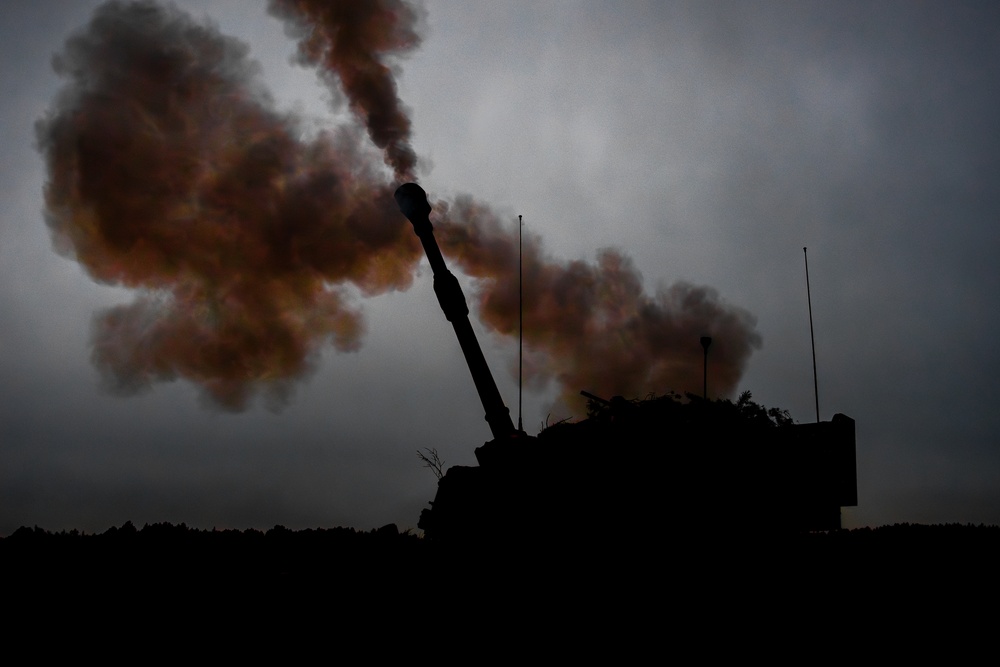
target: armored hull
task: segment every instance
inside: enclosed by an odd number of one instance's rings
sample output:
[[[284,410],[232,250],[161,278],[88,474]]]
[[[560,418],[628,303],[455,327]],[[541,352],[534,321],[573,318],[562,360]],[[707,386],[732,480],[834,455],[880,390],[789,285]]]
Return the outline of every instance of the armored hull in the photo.
[[[600,531],[621,531],[633,535],[661,529],[706,533],[784,532],[839,529],[841,507],[857,505],[855,427],[853,419],[839,414],[827,423],[778,425],[733,417],[730,401],[683,403],[655,400],[639,403],[576,423],[561,423],[533,437],[492,440],[476,450],[479,466],[450,468],[440,481],[437,496],[418,524],[429,538],[458,541],[500,538],[562,539]]]

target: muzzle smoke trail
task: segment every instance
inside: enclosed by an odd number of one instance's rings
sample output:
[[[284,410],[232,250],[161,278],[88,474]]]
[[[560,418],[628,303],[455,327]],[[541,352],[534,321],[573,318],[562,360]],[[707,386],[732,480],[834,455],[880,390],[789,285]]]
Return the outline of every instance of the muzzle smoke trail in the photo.
[[[723,303],[714,289],[679,282],[650,296],[643,291],[642,278],[629,258],[612,249],[599,251],[596,265],[582,261],[561,262],[545,255],[539,236],[526,233],[523,244],[524,298],[524,339],[529,352],[526,368],[528,379],[540,385],[555,377],[561,386],[563,401],[569,406],[581,406],[580,389],[591,387],[600,395],[642,396],[651,391],[692,390],[701,386],[703,362],[699,340],[702,335],[711,335],[718,345],[713,344],[711,366],[713,393],[727,395],[735,389],[751,352],[762,343],[755,330],[756,320],[749,312]],[[468,275],[476,278],[480,320],[495,332],[509,336],[517,336],[518,309],[517,223],[503,223],[491,210],[466,197],[457,199],[436,225],[444,253]]]
[[[58,252],[76,258],[95,280],[139,289],[135,301],[97,314],[93,334],[93,360],[110,388],[128,394],[177,377],[197,383],[217,406],[240,411],[258,391],[281,398],[309,370],[319,348],[329,342],[343,352],[359,348],[364,328],[362,314],[344,290],[352,284],[365,296],[408,287],[421,254],[419,243],[391,197],[398,182],[412,179],[417,161],[410,143],[410,123],[386,61],[420,43],[414,27],[419,11],[397,0],[358,2],[274,0],[270,8],[299,40],[299,60],[316,66],[327,85],[342,87],[359,124],[346,124],[306,141],[295,117],[278,112],[261,84],[246,46],[172,8],[150,2],[102,4],[86,29],[71,38],[53,66],[68,82],[37,129],[38,145],[47,160],[46,217]],[[546,255],[538,238],[528,235],[525,244],[525,339],[529,374],[537,384],[554,377],[569,397],[583,388],[608,396],[700,387],[700,335],[713,335],[712,381],[719,394],[732,391],[758,338],[750,314],[722,304],[712,290],[681,284],[648,296],[628,257],[604,250],[596,263],[556,261]],[[441,248],[477,281],[481,319],[499,335],[517,334],[517,230],[471,199],[462,197],[451,205],[435,203]],[[365,140],[366,133],[394,174],[390,179]]]
[[[323,78],[332,89],[342,86],[350,102],[352,111],[362,120],[373,143],[384,151],[385,160],[401,182],[413,180],[416,155],[409,144],[410,120],[397,94],[394,76],[382,59],[383,54],[400,54],[416,47],[420,41],[414,28],[418,13],[414,7],[398,0],[376,0],[364,2],[317,0],[271,0],[271,12],[285,20],[289,33],[299,38],[299,62],[317,66]]]

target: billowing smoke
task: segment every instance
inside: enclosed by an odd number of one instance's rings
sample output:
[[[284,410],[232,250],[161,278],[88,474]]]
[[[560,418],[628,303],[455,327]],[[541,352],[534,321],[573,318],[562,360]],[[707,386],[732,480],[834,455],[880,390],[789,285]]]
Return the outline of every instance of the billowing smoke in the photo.
[[[364,133],[349,125],[305,141],[294,117],[278,113],[260,83],[246,46],[172,8],[149,3],[110,3],[100,6],[86,31],[72,37],[54,61],[55,70],[69,81],[49,115],[37,124],[38,143],[48,162],[47,217],[57,250],[76,258],[96,280],[141,289],[135,302],[101,313],[95,321],[93,358],[111,388],[129,392],[181,376],[197,383],[221,406],[240,410],[257,388],[279,396],[307,369],[319,346],[329,339],[340,350],[358,349],[364,321],[342,288],[350,282],[367,295],[409,286],[421,250],[408,222],[401,217],[392,196],[393,188],[364,146]]]
[[[539,236],[523,235],[523,335],[527,351],[527,379],[542,383],[554,378],[561,384],[563,401],[570,407],[582,403],[579,392],[582,388],[606,397],[617,395],[632,397],[652,391],[695,391],[702,387],[703,351],[699,342],[702,335],[712,335],[711,360],[712,394],[728,394],[734,390],[752,350],[761,345],[754,317],[747,311],[723,304],[713,289],[677,283],[652,295],[645,293],[640,275],[629,258],[614,250],[601,250],[595,265],[583,261],[561,262],[545,255]],[[479,315],[484,324],[500,334],[517,336],[519,316],[517,222],[505,225],[492,211],[469,198],[457,198],[435,225],[442,250],[468,275],[478,278]]]
[[[410,144],[410,125],[387,61],[419,44],[414,26],[420,13],[399,0],[343,1],[272,0],[271,9],[299,40],[299,60],[316,67],[327,85],[342,87],[357,121],[309,138],[295,117],[279,112],[261,85],[246,46],[172,8],[149,2],[102,4],[85,30],[71,38],[53,64],[67,82],[49,114],[37,124],[38,144],[47,161],[46,214],[57,250],[78,260],[96,280],[138,289],[134,302],[99,313],[94,322],[93,359],[111,389],[129,393],[178,377],[197,383],[216,405],[239,411],[257,391],[280,398],[308,371],[319,349],[328,342],[344,352],[359,348],[365,324],[349,287],[368,295],[408,287],[421,254],[419,243],[391,196],[397,184],[413,178],[417,160]],[[629,258],[612,251],[600,252],[597,263],[553,261],[530,234],[524,245],[525,325],[529,378],[538,384],[555,377],[569,397],[584,388],[608,396],[700,387],[700,335],[712,335],[712,385],[718,393],[731,392],[758,338],[750,314],[721,304],[713,290],[681,284],[648,296]],[[517,230],[469,198],[436,203],[438,238],[446,255],[477,282],[480,318],[499,335],[517,335]]]
[[[373,143],[384,151],[385,159],[401,182],[413,180],[416,155],[409,144],[410,120],[398,96],[392,72],[382,59],[383,54],[399,55],[417,46],[420,40],[414,29],[418,10],[400,0],[374,0],[361,2],[320,0],[271,0],[271,12],[287,21],[289,32],[299,39],[299,62],[317,66],[322,76],[334,91],[339,81],[349,99],[352,110],[363,122]]]

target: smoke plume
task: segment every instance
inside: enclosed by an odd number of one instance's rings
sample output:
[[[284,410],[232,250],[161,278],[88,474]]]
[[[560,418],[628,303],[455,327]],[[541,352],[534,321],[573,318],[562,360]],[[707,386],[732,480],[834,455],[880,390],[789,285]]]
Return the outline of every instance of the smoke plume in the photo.
[[[405,109],[397,96],[393,74],[380,58],[384,54],[399,55],[417,46],[420,41],[414,29],[417,13],[414,7],[397,0],[375,0],[368,2],[331,2],[327,0],[272,0],[271,12],[287,21],[288,32],[299,39],[299,63],[317,66],[327,84],[336,91],[338,80],[349,99],[352,111],[363,121],[373,143],[384,152],[386,163],[391,166],[400,182],[413,180],[416,155],[409,144],[410,122]]]
[[[344,352],[359,348],[365,325],[350,286],[367,296],[410,286],[421,247],[391,196],[397,184],[413,178],[417,160],[410,143],[410,123],[387,62],[419,44],[415,27],[420,12],[398,0],[272,0],[271,10],[299,40],[299,62],[316,67],[324,83],[342,89],[357,120],[308,138],[296,118],[276,110],[244,45],[176,10],[149,2],[102,4],[86,29],[70,38],[53,66],[68,81],[37,130],[38,144],[47,161],[46,216],[57,251],[76,259],[95,280],[137,289],[135,301],[98,313],[93,323],[93,359],[110,389],[132,394],[160,381],[183,378],[198,384],[215,405],[240,411],[257,391],[282,398],[327,342]],[[700,388],[702,335],[710,335],[713,391],[731,392],[758,338],[750,314],[722,304],[713,290],[680,284],[648,296],[630,259],[614,251],[601,251],[597,263],[556,261],[546,254],[537,236],[527,235],[524,247],[525,329],[529,378],[538,384],[556,378],[569,398],[584,388],[605,395]],[[446,255],[476,281],[480,318],[499,335],[518,334],[517,229],[469,198],[434,203],[439,242]]]
[[[113,2],[100,6],[86,31],[72,37],[54,61],[55,70],[69,81],[49,115],[37,124],[38,143],[48,162],[47,219],[58,251],[76,258],[97,281],[141,289],[136,300],[95,317],[93,359],[112,388],[131,393],[158,381],[182,377],[200,384],[219,405],[240,410],[256,388],[282,394],[290,381],[304,373],[319,346],[328,339],[340,350],[358,349],[364,322],[342,288],[351,283],[367,295],[409,286],[421,248],[391,196],[394,189],[364,146],[362,133],[349,125],[305,141],[294,117],[278,113],[260,83],[246,46],[168,6]]]
[[[523,335],[527,351],[527,379],[543,383],[554,377],[562,388],[562,400],[569,406],[580,406],[579,390],[586,389],[606,397],[617,395],[632,397],[652,391],[694,391],[702,388],[703,358],[700,336],[712,335],[711,360],[712,393],[726,395],[734,390],[752,350],[761,345],[754,317],[746,311],[722,303],[714,289],[677,283],[652,295],[645,294],[640,275],[629,258],[614,250],[600,250],[595,265],[582,261],[561,262],[545,255],[539,236],[527,233],[523,238]],[[501,335],[518,336],[519,313],[517,223],[505,224],[488,208],[466,197],[456,199],[435,225],[442,250],[467,274],[476,278],[479,316],[486,326]]]

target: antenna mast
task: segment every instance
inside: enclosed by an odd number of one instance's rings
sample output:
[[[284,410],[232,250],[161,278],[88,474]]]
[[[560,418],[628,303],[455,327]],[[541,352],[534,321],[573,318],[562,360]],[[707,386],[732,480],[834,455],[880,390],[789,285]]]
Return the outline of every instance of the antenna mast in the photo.
[[[523,283],[522,260],[522,228],[523,224],[521,215],[519,215],[519,232],[518,236],[519,244],[519,348],[519,375],[518,418],[518,432],[523,434],[522,411],[522,392],[523,370]]]
[[[810,326],[810,331],[812,350],[812,358],[814,381],[814,388],[816,419],[817,423],[820,423],[820,418],[818,398],[818,384],[816,366],[815,344],[813,326],[813,321],[811,305],[811,295],[809,281],[807,248],[803,247],[805,263],[805,269],[807,285],[807,296]]]

